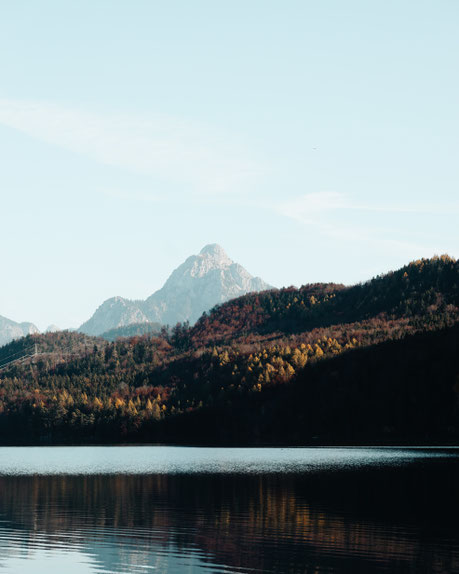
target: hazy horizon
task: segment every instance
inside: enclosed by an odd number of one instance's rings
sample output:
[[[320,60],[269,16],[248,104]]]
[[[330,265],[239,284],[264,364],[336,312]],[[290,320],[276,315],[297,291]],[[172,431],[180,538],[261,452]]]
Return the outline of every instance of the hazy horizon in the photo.
[[[0,314],[13,320],[34,322],[42,331],[51,323],[63,328],[80,326],[106,298],[118,295],[131,299],[144,299],[160,288],[177,265],[209,243],[217,243],[252,274],[277,287],[325,281],[351,284],[399,267],[414,259],[440,254],[459,255],[458,217],[459,49],[456,27],[459,4],[451,0],[367,3],[363,1],[214,3],[209,1],[158,3],[79,2],[73,6],[46,0],[36,5],[20,0],[1,7],[0,32],[2,79],[0,86],[0,140],[3,219],[1,231],[6,279],[0,287]]]

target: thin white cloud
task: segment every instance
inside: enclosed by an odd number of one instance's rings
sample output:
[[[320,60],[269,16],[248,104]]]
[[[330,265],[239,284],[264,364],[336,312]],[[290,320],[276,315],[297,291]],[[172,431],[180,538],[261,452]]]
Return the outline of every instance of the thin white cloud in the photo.
[[[279,203],[275,205],[275,210],[279,213],[305,223],[313,223],[317,221],[317,215],[338,210],[359,211],[386,213],[427,214],[444,214],[459,213],[459,202],[454,203],[439,203],[408,205],[400,204],[395,205],[373,204],[366,204],[357,201],[345,194],[336,192],[317,192],[304,195],[294,199]]]
[[[20,131],[34,138],[91,158],[99,163],[153,176],[161,181],[184,185],[190,191],[203,194],[248,192],[263,174],[263,168],[256,162],[246,158],[250,156],[239,144],[231,143],[224,137],[207,126],[166,116],[137,117],[118,114],[96,114],[46,103],[0,99],[0,124]]]
[[[369,217],[371,213],[404,214],[411,214],[415,215],[426,214],[448,215],[459,213],[459,203],[440,203],[409,205],[398,204],[365,204],[357,201],[345,194],[336,192],[317,192],[304,195],[300,197],[275,204],[271,206],[277,213],[309,226],[322,235],[342,241],[347,241],[370,245],[389,252],[402,252],[408,255],[425,254],[441,251],[427,246],[426,243],[438,242],[436,238],[425,236],[424,245],[405,236],[414,234],[402,229],[396,229],[370,224]],[[356,217],[357,213],[351,212],[367,212],[366,219]],[[345,213],[352,215],[351,219],[345,217]]]

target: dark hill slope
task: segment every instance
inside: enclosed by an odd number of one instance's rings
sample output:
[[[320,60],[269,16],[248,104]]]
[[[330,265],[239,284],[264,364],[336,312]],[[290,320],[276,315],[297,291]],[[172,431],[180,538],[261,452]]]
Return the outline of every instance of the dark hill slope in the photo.
[[[217,398],[214,405],[186,414],[182,417],[164,421],[158,438],[178,440],[185,435],[189,441],[229,444],[428,444],[436,443],[459,444],[459,324],[440,331],[418,334],[401,339],[359,349],[337,356],[309,363],[294,376],[290,384],[264,386],[261,391],[242,396],[235,394]]]
[[[447,256],[415,261],[397,271],[377,277],[365,283],[349,287],[333,284],[320,284],[306,285],[298,289],[292,287],[243,296],[214,308],[209,315],[203,315],[191,331],[191,338],[198,345],[207,342],[228,340],[247,333],[298,333],[321,327],[365,321],[375,317],[394,320],[423,317],[425,323],[438,323],[450,315],[455,316],[459,305],[459,262]]]

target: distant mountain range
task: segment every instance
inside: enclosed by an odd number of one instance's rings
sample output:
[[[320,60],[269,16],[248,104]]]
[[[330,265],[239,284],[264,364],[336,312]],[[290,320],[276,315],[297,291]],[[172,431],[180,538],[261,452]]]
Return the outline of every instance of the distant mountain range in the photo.
[[[27,322],[18,323],[2,316],[0,316],[0,346],[4,345],[15,339],[17,339],[30,334],[39,333],[38,328],[34,324]]]
[[[119,296],[108,299],[99,307],[91,318],[80,326],[79,331],[89,335],[102,335],[107,332],[134,324],[151,323],[174,325],[179,322],[195,323],[202,314],[217,305],[244,294],[269,289],[269,285],[259,278],[251,275],[240,265],[231,260],[220,245],[210,244],[204,247],[198,255],[191,256],[172,273],[162,288],[143,301],[133,301]]]
[[[82,324],[78,331],[89,335],[98,336],[111,340],[116,338],[158,332],[162,325],[174,325],[179,322],[189,322],[193,325],[202,314],[217,305],[244,294],[265,290],[271,287],[261,279],[252,276],[240,265],[231,260],[220,245],[210,244],[204,247],[198,255],[191,256],[171,274],[163,287],[145,300],[131,300],[118,296],[108,299],[100,306],[89,320]],[[30,334],[39,333],[39,329],[32,323],[17,323],[0,315],[0,347],[13,340]],[[60,330],[56,325],[50,325],[45,332],[54,332]]]

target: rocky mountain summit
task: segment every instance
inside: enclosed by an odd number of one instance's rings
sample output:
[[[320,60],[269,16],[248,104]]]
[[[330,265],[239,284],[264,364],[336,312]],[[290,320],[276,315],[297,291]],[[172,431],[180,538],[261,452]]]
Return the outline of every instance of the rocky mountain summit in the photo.
[[[144,323],[149,321],[148,317],[144,314],[140,307],[143,303],[140,301],[133,301],[116,296],[107,300],[99,307],[91,318],[82,325],[78,330],[86,334],[93,335],[100,335],[105,332],[135,323]]]
[[[162,288],[143,301],[133,301],[120,297],[114,297],[106,301],[99,307],[91,318],[80,327],[81,332],[92,335],[99,335],[109,330],[136,323],[150,322],[173,325],[179,322],[188,321],[193,324],[203,313],[218,304],[247,293],[269,289],[269,285],[259,278],[251,275],[240,265],[231,260],[221,246],[215,244],[205,245],[198,255],[191,256],[172,273]]]
[[[29,334],[39,333],[38,328],[33,324],[28,322],[18,323],[2,316],[0,316],[0,346],[4,345],[15,339],[20,338]]]

